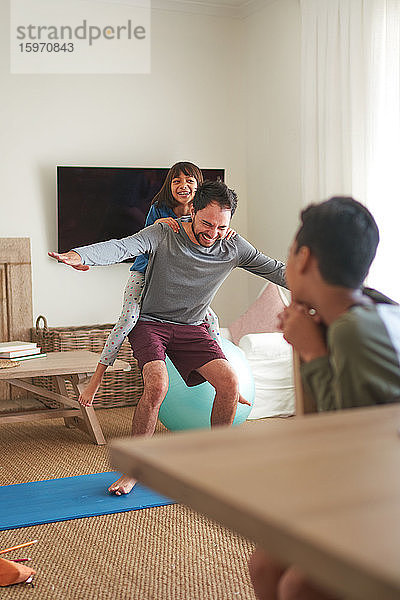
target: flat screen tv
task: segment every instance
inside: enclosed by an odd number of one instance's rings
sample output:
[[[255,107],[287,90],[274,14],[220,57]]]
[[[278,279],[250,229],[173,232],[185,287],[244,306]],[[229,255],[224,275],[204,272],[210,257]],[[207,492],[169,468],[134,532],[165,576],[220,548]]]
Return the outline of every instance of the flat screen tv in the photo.
[[[95,167],[57,166],[58,213],[58,252],[65,252],[73,248],[115,238],[119,239],[133,234],[142,229],[153,198],[161,188],[169,168]],[[202,169],[204,179],[224,181],[225,169]]]

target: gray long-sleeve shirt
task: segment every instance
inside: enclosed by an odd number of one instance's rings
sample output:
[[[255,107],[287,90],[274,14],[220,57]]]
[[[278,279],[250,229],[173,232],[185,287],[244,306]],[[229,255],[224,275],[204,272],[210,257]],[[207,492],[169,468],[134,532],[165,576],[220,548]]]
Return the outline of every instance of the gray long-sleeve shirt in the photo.
[[[150,256],[149,265],[146,271],[146,281],[141,304],[141,320],[154,320],[185,324],[198,324],[203,322],[207,309],[220,286],[232,270],[236,267],[240,267],[275,283],[286,287],[284,263],[270,258],[260,252],[238,234],[228,240],[220,240],[208,249],[192,242],[183,227],[176,234],[166,223],[159,223],[148,227],[133,235],[119,240],[112,240],[74,249],[81,257],[84,265],[107,265],[120,262],[147,252]]]

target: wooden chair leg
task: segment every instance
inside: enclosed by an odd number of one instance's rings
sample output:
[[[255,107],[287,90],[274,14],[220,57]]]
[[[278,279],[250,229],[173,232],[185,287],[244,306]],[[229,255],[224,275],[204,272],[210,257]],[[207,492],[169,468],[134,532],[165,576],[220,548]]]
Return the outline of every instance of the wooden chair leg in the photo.
[[[301,360],[299,355],[297,351],[293,349],[293,365],[294,375],[295,397],[295,412],[296,416],[303,416],[306,414],[318,412],[314,401],[306,391],[303,385],[300,366],[301,366]]]

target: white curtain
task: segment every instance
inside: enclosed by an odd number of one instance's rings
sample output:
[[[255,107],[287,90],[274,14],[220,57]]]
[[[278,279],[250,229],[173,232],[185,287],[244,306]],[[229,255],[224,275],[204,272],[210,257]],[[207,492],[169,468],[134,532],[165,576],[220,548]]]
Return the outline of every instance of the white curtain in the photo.
[[[382,239],[367,282],[400,302],[400,173],[400,0],[300,0],[302,24],[302,188],[304,205],[337,194],[351,195],[368,206],[378,222]]]

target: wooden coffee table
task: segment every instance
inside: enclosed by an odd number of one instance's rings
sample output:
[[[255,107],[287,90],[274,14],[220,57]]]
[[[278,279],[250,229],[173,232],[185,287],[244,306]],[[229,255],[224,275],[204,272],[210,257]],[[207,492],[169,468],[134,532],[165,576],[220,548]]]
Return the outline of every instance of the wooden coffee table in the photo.
[[[77,400],[79,394],[96,368],[100,355],[89,351],[72,351],[68,352],[49,352],[46,357],[22,361],[18,366],[0,370],[0,380],[44,398],[59,402],[64,408],[32,411],[8,412],[0,416],[0,424],[63,417],[66,427],[77,427],[88,433],[95,443],[99,445],[106,444],[105,439],[93,407],[81,406]],[[57,393],[31,383],[29,378],[43,376],[54,378]],[[109,370],[118,371],[130,371],[130,364],[121,360],[116,360],[113,366],[108,367]],[[77,399],[71,398],[67,393],[66,380],[70,380]]]
[[[231,428],[217,428],[213,431],[186,432],[146,439],[113,440],[111,447],[111,458],[113,466],[150,487],[199,511],[257,543],[285,564],[297,564],[314,580],[345,599],[372,600],[400,600],[400,524],[400,405],[393,405],[253,423]]]

